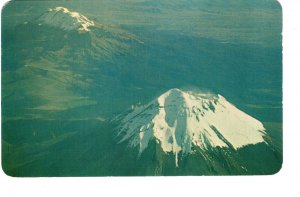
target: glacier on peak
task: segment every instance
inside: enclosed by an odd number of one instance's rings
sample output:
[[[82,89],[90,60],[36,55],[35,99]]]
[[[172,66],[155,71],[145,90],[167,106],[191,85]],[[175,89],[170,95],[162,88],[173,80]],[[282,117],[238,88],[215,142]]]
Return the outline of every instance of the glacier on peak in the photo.
[[[118,135],[121,139],[120,142],[128,140],[130,147],[139,147],[139,155],[145,150],[152,139],[159,143],[162,149],[166,153],[173,153],[175,156],[175,163],[178,168],[178,153],[189,154],[193,153],[192,146],[198,147],[204,151],[211,148],[220,147],[232,148],[236,150],[250,144],[256,144],[261,142],[265,142],[264,137],[266,134],[263,124],[259,121],[241,111],[220,95],[206,94],[185,91],[175,88],[166,92],[148,104],[148,105],[137,107],[126,115],[118,118],[120,123],[118,127]]]
[[[48,9],[48,12],[44,13],[38,20],[41,24],[45,24],[53,26],[58,27],[65,30],[77,30],[81,32],[87,32],[91,31],[90,27],[95,26],[95,22],[89,19],[85,16],[77,12],[70,11],[70,10],[64,7],[54,7],[56,8],[52,8]]]

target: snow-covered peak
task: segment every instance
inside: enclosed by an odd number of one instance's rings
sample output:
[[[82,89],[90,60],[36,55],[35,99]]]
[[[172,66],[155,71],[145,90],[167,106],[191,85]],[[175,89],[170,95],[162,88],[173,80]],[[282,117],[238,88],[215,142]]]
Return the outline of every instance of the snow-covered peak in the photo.
[[[87,32],[91,31],[89,27],[95,26],[95,22],[89,19],[85,16],[77,12],[70,11],[70,10],[64,7],[57,7],[55,8],[51,8],[44,14],[38,19],[38,21],[40,25],[45,24],[53,26],[58,27],[65,30],[77,30],[81,32]]]
[[[183,91],[179,89],[171,89],[148,104],[149,105],[134,108],[132,112],[121,118],[119,128],[119,134],[121,141],[129,140],[129,145],[133,147],[138,147],[141,154],[147,147],[151,139],[155,139],[165,153],[175,153],[176,166],[178,166],[178,155],[181,151],[184,154],[193,153],[193,147],[197,147],[204,151],[216,147],[224,147],[237,149],[250,144],[254,144],[264,142],[265,129],[262,123],[238,109],[224,98],[220,95],[207,94]]]

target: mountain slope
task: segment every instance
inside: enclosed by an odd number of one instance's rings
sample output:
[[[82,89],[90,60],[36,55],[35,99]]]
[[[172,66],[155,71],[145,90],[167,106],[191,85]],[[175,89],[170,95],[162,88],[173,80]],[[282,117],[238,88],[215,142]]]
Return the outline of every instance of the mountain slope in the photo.
[[[178,153],[191,154],[195,152],[195,146],[204,152],[212,148],[229,148],[235,150],[239,149],[245,146],[265,142],[264,138],[266,135],[265,129],[262,123],[241,111],[231,104],[225,98],[220,95],[202,94],[190,92],[185,92],[178,89],[171,89],[156,99],[145,106],[135,108],[133,111],[124,117],[120,118],[119,135],[121,138],[121,142],[128,140],[131,147],[139,147],[139,155],[145,150],[151,140],[155,139],[165,153],[174,153],[176,166],[178,166]]]
[[[39,117],[49,112],[57,112],[80,107],[94,105],[103,97],[97,95],[104,91],[103,88],[112,86],[117,88],[119,83],[115,77],[107,73],[117,69],[112,67],[116,64],[115,60],[120,61],[125,54],[129,56],[134,54],[135,47],[141,44],[137,37],[127,31],[120,28],[101,24],[88,18],[77,12],[71,11],[66,8],[60,7],[50,9],[36,19],[19,25],[3,33],[3,82],[4,86],[3,91],[4,105],[9,107],[3,110],[7,117],[14,116],[26,116],[26,118]]]

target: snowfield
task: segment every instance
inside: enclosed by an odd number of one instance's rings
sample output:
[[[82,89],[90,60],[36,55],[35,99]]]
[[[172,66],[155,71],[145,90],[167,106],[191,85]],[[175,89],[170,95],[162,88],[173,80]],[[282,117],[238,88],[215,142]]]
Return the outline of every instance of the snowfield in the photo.
[[[178,156],[179,152],[186,154],[192,153],[192,147],[196,146],[204,150],[216,147],[225,147],[238,149],[246,145],[264,142],[264,137],[266,134],[265,129],[262,123],[238,109],[224,98],[220,95],[204,94],[201,93],[187,92],[177,89],[171,89],[145,106],[137,107],[133,109],[133,111],[121,118],[120,122],[118,135],[121,136],[121,142],[128,140],[131,147],[139,146],[139,150],[140,154],[148,147],[149,141],[155,139],[161,146],[162,150],[166,153],[174,153],[176,166],[178,166]]]

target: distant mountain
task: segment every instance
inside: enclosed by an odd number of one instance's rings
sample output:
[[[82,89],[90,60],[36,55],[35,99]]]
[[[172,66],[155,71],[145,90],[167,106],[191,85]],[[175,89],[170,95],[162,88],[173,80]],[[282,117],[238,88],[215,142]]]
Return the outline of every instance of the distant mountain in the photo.
[[[126,55],[130,56],[134,54],[134,47],[143,44],[136,36],[121,28],[100,24],[99,22],[91,20],[79,13],[71,11],[63,7],[58,7],[50,9],[36,19],[19,25],[3,33],[4,40],[3,45],[3,54],[5,65],[3,65],[3,82],[5,87],[3,93],[6,105],[15,105],[14,110],[8,109],[5,112],[10,115],[15,114],[24,115],[28,118],[35,118],[40,117],[42,112],[56,112],[83,106],[95,105],[102,98],[96,100],[90,96],[96,92],[104,92],[103,87],[113,86],[117,89],[118,80],[109,73],[118,69],[114,68],[110,65],[115,65],[115,60],[121,61],[122,56]]]
[[[65,39],[78,44],[79,38],[85,41],[85,45],[77,45],[77,49],[79,46],[85,48],[84,52],[88,52],[92,57],[104,57],[108,58],[117,53],[127,53],[126,51],[130,46],[130,41],[142,43],[137,37],[122,29],[108,25],[104,25],[96,21],[91,20],[85,16],[77,12],[71,11],[64,7],[58,7],[54,8],[51,8],[33,22],[39,26],[48,26],[58,28],[67,32],[76,32],[80,35],[80,37],[70,34],[64,35]]]
[[[125,54],[130,47],[130,43],[135,42],[142,43],[137,37],[127,31],[120,29],[120,28],[108,25],[104,25],[96,21],[91,20],[78,12],[73,12],[63,7],[55,7],[57,8],[50,9],[35,20],[25,22],[14,29],[15,31],[13,34],[7,35],[10,40],[10,45],[13,47],[16,41],[21,48],[25,43],[27,47],[41,47],[44,52],[46,48],[51,51],[63,49],[67,52],[72,52],[76,51],[75,55],[83,58],[83,53],[88,58],[111,58],[112,55],[117,54]],[[72,47],[74,51],[70,51],[68,47]],[[34,56],[39,56],[39,53]],[[28,46],[29,43],[32,46]]]

